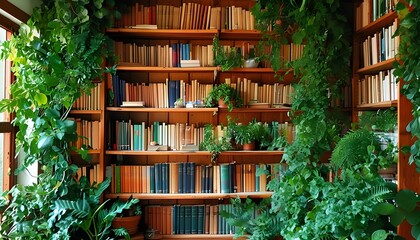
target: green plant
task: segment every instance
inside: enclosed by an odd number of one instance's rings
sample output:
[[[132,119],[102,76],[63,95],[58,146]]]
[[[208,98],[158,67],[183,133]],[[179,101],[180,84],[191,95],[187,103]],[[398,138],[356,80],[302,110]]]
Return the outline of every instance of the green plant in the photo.
[[[391,108],[390,109],[374,111],[365,111],[359,116],[358,127],[360,128],[364,128],[372,131],[393,132],[394,132],[397,126],[397,114],[395,109]]]
[[[70,143],[77,139],[76,126],[75,122],[67,118],[74,101],[84,93],[89,93],[95,79],[99,81],[105,72],[103,65],[105,58],[112,56],[111,41],[104,33],[104,28],[110,26],[112,12],[107,7],[114,7],[115,1],[75,1],[61,0],[45,1],[34,12],[27,24],[23,24],[16,35],[9,41],[3,42],[0,48],[0,59],[10,59],[13,63],[12,70],[16,78],[10,89],[11,99],[0,100],[0,112],[7,111],[15,115],[13,123],[19,130],[16,136],[16,152],[26,153],[21,166],[15,172],[23,172],[31,164],[39,164],[42,171],[37,177],[37,182],[29,186],[15,185],[7,192],[3,193],[4,198],[1,202],[2,214],[1,236],[5,239],[67,239],[81,227],[80,223],[90,216],[78,211],[69,211],[62,217],[57,217],[57,212],[63,201],[78,202],[83,203],[83,210],[87,210],[86,201],[95,197],[99,190],[96,185],[84,184],[75,181],[74,176],[77,171],[77,166],[71,164],[70,151],[75,150],[88,160],[87,148],[72,149]],[[104,231],[103,237],[108,232]]]
[[[401,0],[396,6],[400,22],[395,35],[400,37],[399,53],[396,58],[399,60],[394,63],[395,72],[396,79],[401,79],[401,92],[413,105],[411,113],[413,117],[412,121],[406,127],[407,131],[411,133],[412,136],[417,138],[411,146],[409,160],[409,164],[415,163],[417,167],[417,172],[420,173],[420,141],[418,137],[420,136],[420,125],[419,121],[420,115],[420,94],[418,91],[420,84],[419,78],[420,74],[417,60],[420,56],[420,50],[419,48],[420,42],[419,38],[420,34],[420,24],[418,24],[420,20],[420,3],[417,1],[402,2]]]
[[[229,85],[225,83],[222,83],[212,88],[212,89],[208,95],[205,100],[205,105],[209,107],[211,107],[216,106],[219,100],[222,100],[226,105],[227,103],[228,110],[230,111],[235,107],[241,107],[242,105],[242,100],[240,96],[234,88]]]
[[[205,126],[204,133],[203,141],[198,148],[202,151],[210,151],[211,155],[211,161],[212,163],[216,163],[219,154],[223,151],[227,151],[232,149],[232,146],[230,142],[230,138],[227,136],[222,136],[216,137],[215,133],[214,132],[213,127],[210,123]]]
[[[236,143],[241,144],[251,143],[253,142],[260,141],[264,141],[264,140],[269,138],[268,132],[266,127],[260,122],[257,122],[254,118],[254,120],[250,122],[246,125],[240,124],[233,126],[232,136],[234,137]]]
[[[222,71],[227,71],[234,67],[241,67],[243,63],[243,61],[241,53],[239,48],[235,47],[225,47],[221,45],[220,46],[220,41],[217,35],[215,35],[213,39],[213,52],[215,55],[215,65],[220,66]]]

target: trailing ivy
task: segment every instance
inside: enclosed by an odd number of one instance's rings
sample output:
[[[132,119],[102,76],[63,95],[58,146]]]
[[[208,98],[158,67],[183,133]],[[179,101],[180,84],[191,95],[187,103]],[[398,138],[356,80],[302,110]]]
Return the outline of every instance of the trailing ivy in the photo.
[[[413,103],[412,113],[413,115],[413,120],[407,125],[407,131],[411,133],[412,136],[418,138],[411,147],[410,152],[411,154],[409,160],[410,164],[415,163],[417,167],[417,172],[420,172],[420,140],[418,140],[420,135],[420,92],[418,91],[420,88],[420,67],[419,62],[420,54],[420,50],[418,46],[420,46],[420,19],[420,1],[408,1],[406,6],[403,2],[399,2],[396,7],[400,21],[396,34],[396,36],[400,36],[399,53],[397,57],[398,61],[394,65],[395,70],[394,74],[397,78],[403,80],[401,89],[401,93],[405,95],[409,101]]]
[[[23,164],[17,169],[16,173],[24,171],[31,164],[39,164],[41,172],[34,183],[28,186],[16,185],[9,191],[5,192],[0,202],[2,207],[1,239],[69,239],[90,216],[89,224],[93,222],[100,235],[95,235],[95,239],[104,239],[109,232],[110,225],[115,212],[105,212],[98,208],[99,198],[110,182],[92,186],[84,176],[80,181],[75,181],[74,176],[77,171],[77,166],[73,165],[70,156],[70,150],[78,151],[82,157],[87,158],[87,146],[80,149],[72,149],[70,143],[78,139],[75,121],[68,120],[67,116],[74,102],[83,93],[89,93],[95,79],[99,81],[105,72],[103,65],[106,58],[112,56],[112,43],[104,33],[105,28],[110,26],[112,15],[108,9],[114,7],[114,0],[75,1],[67,0],[44,0],[39,8],[35,9],[29,21],[22,25],[18,33],[14,35],[10,41],[5,41],[0,48],[0,59],[8,58],[13,62],[12,71],[16,77],[10,89],[11,99],[5,99],[0,102],[0,111],[7,111],[16,115],[12,123],[19,128],[16,137],[16,153],[24,153]],[[57,203],[64,200],[74,203],[75,210],[62,208]],[[102,214],[100,219],[93,219],[97,213]],[[113,210],[120,211],[120,207]]]

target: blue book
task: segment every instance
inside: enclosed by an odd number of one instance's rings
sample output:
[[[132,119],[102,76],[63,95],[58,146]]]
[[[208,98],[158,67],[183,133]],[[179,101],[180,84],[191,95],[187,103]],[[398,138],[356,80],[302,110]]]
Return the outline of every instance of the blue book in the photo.
[[[151,165],[153,166],[150,166],[150,193],[156,193],[155,175],[155,166]]]
[[[197,233],[200,234],[204,234],[205,224],[205,220],[204,222],[205,216],[205,206],[203,205],[198,205],[200,206],[196,206],[198,210],[197,215]]]
[[[177,99],[176,96],[176,81],[172,80],[168,82],[168,103],[170,108],[174,108],[174,104]]]
[[[162,178],[162,193],[169,193],[169,163],[163,163],[161,164]]]
[[[198,207],[200,206],[195,205],[193,206],[191,206],[191,234],[197,234],[198,232]]]
[[[183,163],[182,180],[182,193],[188,193],[189,187],[187,186],[188,182],[187,173],[188,166],[186,165],[189,163]]]
[[[180,84],[180,80],[172,80],[175,81],[175,98],[176,100],[182,97],[184,96],[180,96],[180,91],[181,89]]]
[[[186,193],[184,192],[183,183],[184,185],[183,180],[184,168],[185,164],[183,163],[178,163],[178,193]]]

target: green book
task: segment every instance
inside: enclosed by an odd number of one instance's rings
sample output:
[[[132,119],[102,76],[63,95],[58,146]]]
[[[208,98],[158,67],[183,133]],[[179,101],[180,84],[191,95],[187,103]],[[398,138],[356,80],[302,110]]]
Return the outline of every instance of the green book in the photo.
[[[230,193],[230,181],[229,168],[229,164],[221,164],[220,167],[220,184],[221,190],[220,188],[221,193]]]
[[[203,205],[199,205],[197,206],[196,206],[198,211],[197,214],[197,233],[200,234],[204,234],[205,224],[205,220],[204,222],[205,216],[205,206]]]
[[[179,219],[178,217],[179,221],[179,234],[185,234],[185,206],[181,205],[179,207],[179,215],[178,213]]]
[[[155,177],[155,166],[153,165],[151,166],[150,167],[150,193],[156,193]]]
[[[185,221],[184,226],[185,234],[191,234],[192,220],[192,206],[184,206],[184,216]]]
[[[178,212],[177,212],[179,208],[179,206],[177,205],[173,205],[171,209],[172,213],[172,224],[173,222],[171,232],[172,234],[176,234],[180,233],[178,232],[179,228],[178,230],[179,223]]]
[[[197,234],[198,232],[198,206],[196,205],[192,206],[191,207],[191,234]]]
[[[256,171],[255,171],[256,173],[254,177],[255,177],[255,190],[256,192],[260,192],[261,191],[260,186],[260,177],[262,177],[257,174],[260,170],[258,169],[260,168],[259,164],[254,165],[256,166]]]
[[[139,125],[135,124],[134,124],[133,128],[134,133],[133,140],[133,148],[131,148],[135,151],[141,150],[139,148],[139,140],[140,132]]]
[[[121,193],[121,180],[120,167],[121,166],[117,165],[115,167],[115,193]]]

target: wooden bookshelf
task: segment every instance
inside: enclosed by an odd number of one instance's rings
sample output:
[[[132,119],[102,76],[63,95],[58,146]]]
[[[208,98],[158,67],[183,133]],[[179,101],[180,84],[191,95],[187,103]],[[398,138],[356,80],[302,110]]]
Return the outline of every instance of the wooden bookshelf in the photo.
[[[362,75],[372,74],[381,71],[393,68],[393,65],[396,60],[392,58],[393,59],[388,59],[384,61],[382,61],[376,64],[361,68],[356,71],[357,74]]]
[[[205,30],[177,29],[150,29],[152,30],[145,29],[123,28],[112,28],[107,30],[107,34],[108,34],[112,37],[118,38],[119,37],[124,36],[124,38],[130,38],[153,39],[172,39],[193,40],[212,40],[214,36],[218,34],[218,30],[216,29]]]
[[[390,101],[376,103],[366,104],[360,104],[356,106],[356,110],[363,111],[361,110],[365,110],[378,109],[383,108],[398,107],[398,100],[394,100]]]
[[[257,45],[262,36],[260,32],[255,30],[244,30],[243,26],[231,24],[230,28],[236,30],[227,30],[227,25],[220,24],[224,20],[218,19],[221,21],[215,29],[204,30],[192,29],[150,29],[116,28],[108,29],[106,33],[115,40],[124,61],[120,61],[116,70],[123,80],[125,85],[118,86],[120,90],[124,89],[132,94],[130,87],[135,84],[152,88],[159,83],[168,83],[167,87],[169,96],[169,81],[178,80],[187,87],[191,86],[191,96],[195,96],[193,90],[193,80],[197,80],[200,85],[215,85],[224,83],[228,77],[235,83],[247,80],[246,84],[252,85],[259,98],[273,99],[280,96],[274,89],[282,89],[276,91],[290,93],[292,69],[282,69],[276,73],[269,66],[260,68],[234,68],[228,71],[222,72],[220,67],[215,67],[209,62],[198,67],[174,67],[176,61],[172,60],[172,64],[163,64],[141,59],[136,51],[149,51],[148,47],[163,46],[167,48],[172,46],[173,56],[164,50],[164,58],[177,57],[180,53],[173,50],[182,44],[189,44],[193,50],[189,54],[193,57],[193,51],[200,51],[200,47],[211,46],[214,36],[218,36],[222,45],[252,48]],[[153,172],[148,168],[164,166],[166,171],[167,165],[174,163],[183,163],[170,168],[175,169],[186,163],[194,163],[200,170],[199,174],[195,169],[194,181],[200,181],[203,168],[210,167],[213,174],[228,165],[232,175],[227,175],[224,171],[222,176],[235,176],[236,181],[240,182],[236,187],[243,190],[256,189],[265,189],[265,180],[257,184],[255,179],[246,182],[254,185],[243,183],[245,176],[245,167],[249,167],[246,174],[251,180],[255,169],[262,166],[273,171],[274,165],[279,163],[284,153],[280,151],[257,150],[253,151],[225,151],[220,154],[215,164],[211,162],[211,153],[207,151],[148,151],[116,150],[113,140],[120,132],[115,130],[121,121],[136,124],[145,122],[146,129],[156,122],[174,125],[181,124],[200,126],[207,124],[226,126],[227,116],[243,121],[248,121],[254,118],[258,121],[265,123],[276,122],[283,125],[290,120],[287,115],[291,108],[234,108],[231,112],[216,107],[208,108],[191,108],[149,107],[157,104],[145,104],[146,107],[122,107],[114,102],[113,106],[105,107],[106,125],[105,129],[111,129],[105,137],[109,149],[104,151],[104,167],[112,168],[111,173],[117,175],[117,171],[138,171],[138,169],[149,171],[149,176]],[[131,192],[131,188],[138,189],[139,186],[126,185],[121,184],[124,193],[117,193],[116,188],[105,194],[105,198],[112,199],[118,198],[127,199],[132,196],[141,200],[150,205],[155,204],[170,205],[175,203],[180,205],[197,204],[228,204],[230,198],[253,198],[257,199],[270,198],[272,192],[205,193],[184,193],[180,194],[144,193],[144,186],[139,187],[143,190]],[[175,234],[173,235],[162,235],[162,239],[184,239],[188,238],[197,239],[232,239],[234,235],[216,234]],[[226,7],[234,5],[239,8],[249,9],[255,2],[236,0],[232,2],[224,2],[204,1],[199,4],[211,4],[215,7]],[[285,81],[280,85],[273,86],[279,83],[274,74],[285,75]],[[114,79],[108,77],[107,82],[107,89],[114,89]],[[167,1],[158,1],[154,4],[167,4]],[[150,98],[161,97],[162,91]],[[199,189],[207,189],[207,185],[199,185]],[[199,95],[196,100],[200,100],[203,94]],[[219,173],[220,181],[223,173]],[[157,66],[172,66],[170,67],[155,67]],[[163,173],[161,177],[168,178]],[[213,176],[213,181],[219,181]],[[162,192],[168,192],[166,187]],[[292,54],[289,46],[290,58]]]
[[[375,21],[368,24],[355,32],[355,37],[360,38],[364,38],[374,32],[376,32],[380,30],[385,26],[391,25],[393,22],[397,17],[397,13],[396,11],[392,11],[384,15]]]

